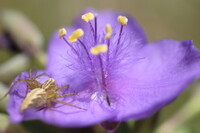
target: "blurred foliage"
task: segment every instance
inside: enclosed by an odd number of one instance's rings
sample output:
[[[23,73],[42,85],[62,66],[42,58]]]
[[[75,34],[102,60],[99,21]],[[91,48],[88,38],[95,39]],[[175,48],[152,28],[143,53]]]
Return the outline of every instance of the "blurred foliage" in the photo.
[[[122,11],[130,14],[135,17],[144,28],[148,36],[150,41],[159,40],[165,38],[173,38],[178,40],[193,39],[196,45],[200,45],[200,37],[199,39],[200,32],[199,28],[200,18],[200,0],[169,0],[165,1],[157,0],[150,1],[150,0],[91,0],[67,0],[69,1],[61,0],[36,0],[32,1],[28,0],[0,0],[0,8],[11,8],[16,9],[24,13],[37,25],[44,35],[46,40],[48,40],[51,34],[59,27],[65,25],[70,25],[75,16],[80,13],[80,11],[88,7],[92,7],[96,9],[109,9]]]
[[[10,84],[13,78],[18,74],[31,68],[43,68],[45,64],[45,56],[44,52],[49,39],[52,33],[58,28],[64,25],[70,25],[75,17],[85,8],[90,7],[101,10],[106,9],[119,10],[128,13],[136,18],[144,29],[150,41],[153,41],[168,38],[179,40],[185,40],[189,39],[193,40],[196,46],[200,48],[200,25],[200,0],[170,0],[166,1],[156,0],[151,1],[149,0],[83,0],[36,0],[32,1],[28,0],[0,0],[0,15],[4,9],[11,9],[24,14],[24,16],[18,15],[22,17],[20,20],[10,20],[2,25],[1,19],[0,32],[0,44],[6,41],[1,38],[5,31],[5,27],[10,36],[16,47],[19,47],[19,50],[0,49],[0,71],[4,72],[7,70],[14,70],[14,72],[9,71],[0,75],[0,82],[4,82],[5,86]],[[173,130],[167,133],[200,133],[200,129],[199,125],[200,121],[200,109],[196,104],[198,103],[197,98],[200,93],[198,90],[200,86],[200,81],[197,81],[171,104],[147,119],[135,121],[123,122],[121,124],[116,132],[121,133],[164,133],[168,130],[162,127],[168,124],[169,122],[173,124]],[[74,129],[64,128],[60,128],[48,125],[39,121],[28,121],[21,124],[12,124],[7,120],[7,116],[5,113],[5,101],[4,104],[0,106],[0,132],[13,133],[40,133],[44,132],[53,133],[55,132],[60,133],[71,133],[69,132],[78,133],[104,133],[103,129],[97,125],[90,127]],[[18,44],[22,45],[28,39],[28,43],[37,43],[33,47],[37,46],[42,52],[37,53],[36,56],[30,55],[26,57],[27,52],[23,51]],[[18,27],[15,22],[23,20],[29,27],[35,27],[31,30],[28,30],[22,26]],[[19,60],[19,55],[21,55],[28,59],[21,63],[16,60]],[[16,67],[7,67],[12,60]],[[18,32],[23,32],[22,36],[18,37]],[[16,27],[10,29],[6,27],[9,23],[9,27],[16,26]],[[193,107],[188,109],[184,112],[185,107]],[[6,91],[0,91],[0,96]],[[166,127],[170,129],[171,127]],[[19,19],[20,17],[15,18]]]

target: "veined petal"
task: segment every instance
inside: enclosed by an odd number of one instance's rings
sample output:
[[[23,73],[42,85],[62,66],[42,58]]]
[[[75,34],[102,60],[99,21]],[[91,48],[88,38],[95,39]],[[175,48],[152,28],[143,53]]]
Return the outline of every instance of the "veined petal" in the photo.
[[[190,40],[181,42],[174,40],[163,40],[161,41],[155,42],[148,45],[140,52],[141,58],[138,62],[134,64],[132,69],[125,75],[113,82],[112,82],[110,90],[116,97],[121,97],[116,102],[116,108],[119,112],[117,116],[110,121],[122,121],[130,119],[137,119],[146,117],[157,111],[157,110],[166,105],[172,101],[194,80],[199,77],[200,71],[199,72],[200,64],[200,54],[198,50],[194,46]]]
[[[74,25],[84,30],[84,37],[80,39],[82,40],[88,50],[95,45],[94,42],[98,42],[100,44],[108,43],[108,52],[99,58],[90,55],[90,60],[86,53],[79,47],[78,43],[72,44],[80,53],[80,57],[75,58],[74,54],[71,54],[70,47],[66,48],[66,43],[57,40],[54,36],[50,42],[48,53],[50,58],[49,57],[47,68],[54,78],[58,80],[59,82],[72,84],[72,88],[84,93],[91,97],[97,95],[98,103],[102,103],[107,108],[113,109],[118,114],[111,118],[106,120],[115,121],[122,121],[130,119],[137,119],[147,117],[176,98],[187,86],[191,82],[200,74],[199,70],[200,64],[200,53],[193,45],[191,41],[185,41],[181,42],[174,40],[164,40],[143,46],[145,38],[141,33],[138,27],[134,25],[136,21],[130,22],[131,18],[128,22],[127,26],[124,27],[122,35],[118,32],[120,24],[116,20],[118,15],[124,15],[107,11],[101,12],[97,15],[97,30],[98,36],[97,40],[91,39],[93,36],[90,25],[78,19]],[[114,25],[113,34],[109,42],[102,39],[105,33],[100,31],[107,22],[111,23],[111,26]],[[58,57],[58,52],[63,57],[61,58]],[[99,91],[103,94],[98,95]],[[55,61],[57,65],[53,65]],[[64,78],[60,78],[62,74]]]

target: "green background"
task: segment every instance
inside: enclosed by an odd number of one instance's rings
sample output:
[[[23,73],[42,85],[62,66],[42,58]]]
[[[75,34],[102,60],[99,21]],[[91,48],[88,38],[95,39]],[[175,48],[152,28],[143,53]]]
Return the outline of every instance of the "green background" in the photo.
[[[153,41],[167,38],[171,38],[179,40],[184,40],[189,39],[194,40],[196,45],[200,44],[200,31],[199,27],[200,21],[200,0],[137,0],[0,0],[0,8],[13,8],[18,10],[22,12],[28,16],[41,30],[47,40],[54,31],[59,27],[65,25],[70,25],[74,17],[78,14],[84,9],[88,7],[92,7],[100,10],[107,9],[111,9],[128,13],[135,17],[139,22],[145,30],[150,41]]]

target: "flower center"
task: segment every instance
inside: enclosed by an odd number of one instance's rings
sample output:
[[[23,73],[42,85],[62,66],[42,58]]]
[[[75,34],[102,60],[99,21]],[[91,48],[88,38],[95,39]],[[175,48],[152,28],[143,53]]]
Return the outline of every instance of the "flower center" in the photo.
[[[93,41],[89,42],[85,40],[89,39],[83,38],[84,34],[84,32],[82,29],[78,29],[73,32],[67,39],[65,37],[67,33],[67,31],[63,28],[59,30],[60,36],[60,38],[63,38],[66,43],[71,49],[79,59],[82,59],[82,56],[85,55],[87,56],[87,64],[89,64],[91,73],[94,73],[96,82],[98,86],[106,95],[106,100],[109,106],[111,106],[110,97],[109,99],[107,87],[108,88],[107,82],[106,82],[109,77],[108,66],[111,65],[110,60],[110,56],[114,57],[115,55],[119,54],[119,49],[123,31],[124,26],[126,26],[128,21],[127,17],[123,16],[118,16],[118,21],[121,25],[118,35],[117,34],[118,37],[113,47],[116,47],[110,51],[111,43],[111,39],[113,35],[113,31],[111,25],[106,23],[105,28],[104,35],[103,37],[96,34],[100,31],[97,31],[97,18],[94,14],[89,12],[85,14],[81,17],[84,22],[88,23],[90,28],[93,35]],[[81,50],[75,46],[71,44],[73,43],[77,43],[74,45],[80,45],[83,50]],[[101,44],[97,43],[100,39],[103,44]],[[81,51],[82,53],[79,52]]]

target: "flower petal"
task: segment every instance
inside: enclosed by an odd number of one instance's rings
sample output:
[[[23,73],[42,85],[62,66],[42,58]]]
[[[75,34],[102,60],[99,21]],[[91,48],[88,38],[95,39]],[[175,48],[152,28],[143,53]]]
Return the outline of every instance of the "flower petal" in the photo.
[[[155,42],[148,45],[139,53],[140,60],[134,64],[132,70],[128,72],[127,76],[123,75],[122,77],[111,83],[109,91],[113,93],[119,98],[113,103],[116,103],[116,109],[119,112],[116,118],[110,121],[122,121],[130,119],[137,119],[146,117],[154,113],[159,109],[175,99],[191,82],[199,76],[200,72],[199,70],[200,66],[200,54],[198,50],[194,46],[191,41],[185,41],[181,42],[173,40],[163,40],[161,41]]]
[[[198,50],[193,45],[191,41],[185,41],[181,42],[173,40],[164,40],[147,45],[143,45],[146,43],[146,39],[135,21],[129,21],[131,27],[126,26],[123,30],[121,37],[121,41],[119,44],[119,33],[120,25],[117,21],[117,16],[122,14],[115,13],[108,11],[98,13],[97,20],[98,37],[101,39],[97,39],[98,43],[91,39],[92,38],[91,27],[86,23],[81,20],[76,21],[73,27],[68,28],[68,33],[71,34],[75,29],[80,28],[84,28],[84,37],[80,38],[88,49],[99,43],[102,44],[108,42],[100,38],[104,37],[105,32],[101,31],[108,21],[114,27],[114,34],[110,40],[110,45],[108,54],[109,56],[109,62],[106,58],[106,54],[101,56],[103,59],[103,63],[108,65],[105,69],[106,74],[105,81],[107,84],[104,91],[101,83],[103,82],[101,76],[99,76],[100,70],[104,70],[103,68],[99,67],[98,58],[93,57],[89,60],[84,50],[80,48],[78,43],[70,44],[65,43],[64,41],[59,39],[59,35],[56,33],[52,38],[49,45],[47,71],[57,80],[59,85],[69,83],[72,89],[70,91],[76,90],[81,94],[80,98],[85,94],[89,99],[84,101],[90,105],[94,100],[98,105],[105,106],[102,110],[100,106],[100,111],[105,118],[104,120],[117,121],[122,121],[130,119],[137,119],[146,117],[159,109],[173,100],[184,90],[186,86],[200,74],[199,70],[200,64],[200,55]],[[79,50],[80,56],[77,58],[71,48],[66,45],[71,45]],[[97,95],[97,100],[92,96]],[[104,94],[98,94],[99,92]],[[109,112],[115,112],[112,114]]]
[[[51,124],[62,127],[79,127],[86,126],[99,123],[105,120],[110,119],[114,116],[115,112],[115,111],[111,109],[107,109],[101,104],[97,102],[91,100],[91,98],[84,94],[80,93],[77,95],[64,98],[56,99],[74,105],[88,110],[84,110],[69,106],[58,103],[53,104],[53,107],[49,109],[46,108],[42,109],[31,109],[31,108],[26,110],[21,115],[20,111],[20,107],[26,95],[29,90],[27,89],[26,84],[25,82],[18,82],[12,89],[9,100],[8,104],[7,109],[9,113],[9,118],[12,122],[17,123],[18,123],[25,120],[33,120],[38,119],[48,123]],[[16,80],[19,79],[28,79],[28,73],[24,72],[21,75],[17,76]],[[40,82],[43,83],[48,79],[45,75],[41,77],[36,80]],[[41,71],[36,73],[38,74],[37,75],[43,72]]]

